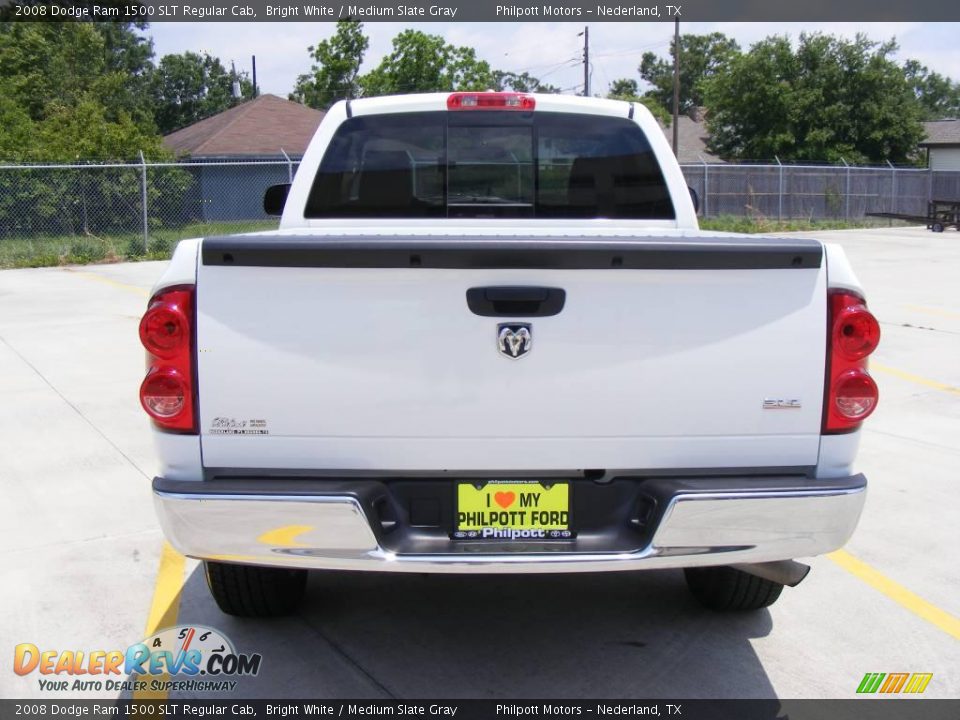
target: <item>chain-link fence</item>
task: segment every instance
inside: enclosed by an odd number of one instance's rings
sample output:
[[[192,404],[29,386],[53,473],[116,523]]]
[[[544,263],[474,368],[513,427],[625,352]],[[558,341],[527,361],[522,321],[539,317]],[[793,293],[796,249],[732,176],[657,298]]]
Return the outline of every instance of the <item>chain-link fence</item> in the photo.
[[[62,258],[97,259],[110,255],[137,256],[155,251],[162,256],[179,238],[274,228],[279,222],[263,212],[262,199],[267,186],[292,181],[298,161],[269,159],[260,161],[119,164],[23,165],[0,165],[0,265],[18,265],[9,256],[19,251],[36,254],[38,246]]]
[[[858,220],[870,213],[892,213],[925,217],[928,201],[934,199],[951,200],[960,199],[960,172],[933,172],[926,169],[886,167],[714,164],[683,164],[682,169],[688,184],[699,195],[701,216],[708,217],[746,215],[778,220],[799,219],[835,219]]]
[[[90,252],[98,252],[96,242],[109,242],[109,251],[119,256],[133,256],[156,249],[161,253],[180,238],[277,227],[277,220],[263,213],[262,198],[267,186],[292,180],[298,161],[272,158],[252,161],[165,163],[42,165],[0,165],[0,254],[19,243],[47,244],[63,258],[71,256],[70,248],[79,243]],[[929,199],[960,200],[960,172],[934,172],[916,168],[700,164],[682,166],[688,183],[699,195],[701,216],[753,216],[771,219],[858,219],[873,211],[925,216]]]

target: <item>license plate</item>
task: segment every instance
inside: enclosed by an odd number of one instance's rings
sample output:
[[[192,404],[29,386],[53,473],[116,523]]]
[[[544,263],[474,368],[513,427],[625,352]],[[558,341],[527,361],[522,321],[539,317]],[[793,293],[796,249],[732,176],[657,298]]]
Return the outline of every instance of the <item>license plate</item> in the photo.
[[[458,483],[456,523],[452,537],[460,539],[527,540],[574,538],[575,534],[570,530],[570,482],[558,482],[547,484],[537,481],[489,481],[480,487],[468,482]]]

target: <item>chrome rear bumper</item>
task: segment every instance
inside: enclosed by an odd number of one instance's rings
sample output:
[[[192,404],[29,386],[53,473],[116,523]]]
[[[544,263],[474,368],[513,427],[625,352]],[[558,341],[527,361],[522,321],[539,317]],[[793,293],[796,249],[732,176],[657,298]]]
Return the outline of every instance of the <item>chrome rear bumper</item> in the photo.
[[[166,536],[176,549],[187,556],[218,561],[312,569],[461,573],[574,572],[617,571],[767,562],[822,554],[843,546],[856,526],[865,500],[866,480],[860,475],[832,480],[767,478],[649,479],[655,512],[651,513],[649,527],[636,534],[636,549],[607,551],[584,540],[532,543],[434,540],[418,552],[416,542],[397,547],[369,501],[369,494],[350,489],[374,481],[270,480],[175,482],[158,478],[154,482],[155,505]]]

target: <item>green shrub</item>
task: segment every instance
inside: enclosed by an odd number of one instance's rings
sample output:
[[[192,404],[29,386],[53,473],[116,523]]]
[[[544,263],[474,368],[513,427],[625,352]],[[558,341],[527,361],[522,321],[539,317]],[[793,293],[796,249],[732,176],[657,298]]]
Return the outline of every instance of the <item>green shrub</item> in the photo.
[[[125,256],[130,259],[138,259],[143,257],[146,253],[144,245],[143,238],[139,236],[131,236],[127,243],[126,247]]]
[[[105,243],[98,239],[92,238],[80,238],[71,243],[64,260],[69,263],[84,264],[100,261],[107,257],[108,249]]]
[[[177,244],[166,236],[150,237],[148,256],[152,259],[167,259],[171,256],[173,247]]]

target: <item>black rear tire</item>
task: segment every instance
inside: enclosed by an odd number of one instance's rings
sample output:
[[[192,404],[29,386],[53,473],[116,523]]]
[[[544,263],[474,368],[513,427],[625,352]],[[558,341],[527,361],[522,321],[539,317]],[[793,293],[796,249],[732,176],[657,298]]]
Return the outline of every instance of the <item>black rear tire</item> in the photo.
[[[685,568],[684,572],[688,588],[696,599],[707,608],[718,611],[751,611],[770,606],[778,599],[784,586],[778,583],[758,577],[730,567]]]
[[[242,617],[275,617],[291,614],[297,607],[305,594],[307,570],[255,566],[204,561],[205,576],[210,592],[220,609],[226,614]]]

